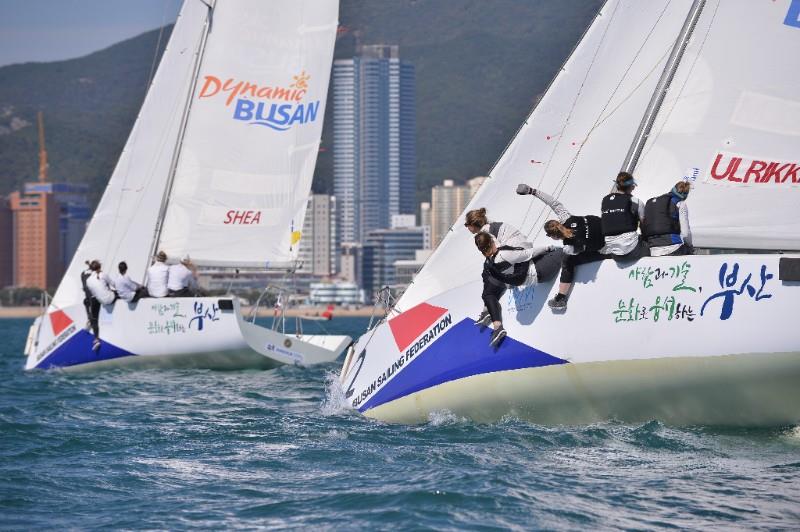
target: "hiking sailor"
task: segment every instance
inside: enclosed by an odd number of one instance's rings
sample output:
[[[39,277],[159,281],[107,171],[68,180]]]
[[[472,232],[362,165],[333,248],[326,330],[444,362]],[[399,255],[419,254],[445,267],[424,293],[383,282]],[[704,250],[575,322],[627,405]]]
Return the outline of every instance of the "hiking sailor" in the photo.
[[[644,218],[644,203],[631,194],[637,185],[632,175],[627,172],[620,172],[615,180],[611,193],[604,197],[601,204],[601,221],[605,244],[599,253],[611,255],[616,261],[625,260],[634,261],[649,254],[647,247],[637,231],[638,225]]]
[[[494,329],[490,339],[490,346],[497,346],[507,334],[502,323],[502,316],[499,300],[508,286],[528,286],[548,280],[556,275],[560,266],[562,255],[561,249],[553,246],[535,247],[530,242],[522,242],[523,246],[498,245],[493,236],[484,232],[480,232],[474,236],[476,247],[485,257],[483,273],[483,288],[482,297],[485,306],[484,310],[476,321],[476,325],[485,326],[492,323]]]
[[[89,265],[90,273],[86,279],[85,284],[87,289],[91,296],[89,305],[90,309],[89,320],[94,336],[94,340],[92,346],[92,350],[98,350],[100,346],[98,319],[101,305],[112,305],[118,296],[111,287],[112,283],[108,276],[103,272],[99,261],[93,260]]]
[[[689,222],[688,209],[685,201],[690,191],[691,185],[688,181],[680,181],[668,193],[649,199],[645,206],[645,218],[642,224],[642,234],[650,250],[651,256],[679,255],[692,254],[691,233]]]
[[[119,275],[114,278],[114,288],[119,298],[128,302],[136,302],[142,297],[146,297],[146,289],[142,286],[130,279],[127,273],[128,268],[126,262],[123,261],[118,264]]]
[[[599,250],[605,245],[601,224],[601,219],[597,216],[592,215],[582,216],[574,216],[565,208],[563,204],[548,194],[521,183],[517,188],[517,194],[524,195],[533,195],[549,206],[559,218],[546,221],[544,225],[544,229],[547,236],[555,240],[562,240],[564,244],[559,289],[555,297],[547,302],[548,306],[553,309],[566,309],[568,297],[574,280],[575,269],[579,265],[606,259],[611,256],[602,254]]]
[[[196,268],[192,263],[188,254],[183,256],[180,263],[169,266],[168,279],[167,285],[169,297],[187,297],[196,295]]]
[[[150,297],[166,297],[168,293],[167,282],[168,284],[168,274],[169,268],[166,263],[167,257],[165,251],[158,251],[155,262],[148,268],[147,273],[146,289]]]

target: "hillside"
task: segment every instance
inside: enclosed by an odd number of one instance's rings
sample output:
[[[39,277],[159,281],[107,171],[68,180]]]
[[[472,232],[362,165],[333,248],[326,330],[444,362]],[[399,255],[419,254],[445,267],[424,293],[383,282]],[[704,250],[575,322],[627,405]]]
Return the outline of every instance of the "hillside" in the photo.
[[[431,186],[448,177],[459,181],[487,172],[601,5],[601,0],[563,0],[559,2],[510,0],[397,0],[390,2],[342,0],[340,19],[347,32],[337,41],[336,57],[351,57],[357,43],[399,43],[401,56],[415,65],[417,82],[418,168],[418,200],[427,197]],[[45,114],[51,179],[90,183],[98,200],[140,107],[160,32],[155,30],[79,59],[49,63],[30,63],[0,68],[0,193],[6,193],[37,174],[38,149],[36,143],[35,116],[40,108]],[[330,119],[323,132],[323,151],[320,156],[314,184],[315,191],[330,192],[332,163]]]

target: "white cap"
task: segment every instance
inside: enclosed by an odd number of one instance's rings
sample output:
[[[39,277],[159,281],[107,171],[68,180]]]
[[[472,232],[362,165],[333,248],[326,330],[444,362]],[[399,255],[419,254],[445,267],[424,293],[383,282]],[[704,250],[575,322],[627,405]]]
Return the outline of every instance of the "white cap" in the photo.
[[[189,254],[184,254],[181,259],[181,262],[190,262],[191,260]]]

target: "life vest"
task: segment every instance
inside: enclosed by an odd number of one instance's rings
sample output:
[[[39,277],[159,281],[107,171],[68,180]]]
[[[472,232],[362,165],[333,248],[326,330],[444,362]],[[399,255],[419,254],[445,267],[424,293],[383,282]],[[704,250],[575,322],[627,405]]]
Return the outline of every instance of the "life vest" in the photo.
[[[574,247],[578,251],[597,251],[605,245],[601,218],[593,215],[585,216],[571,216],[565,220],[563,225],[573,232],[573,237],[569,238],[563,239],[563,243]]]
[[[636,231],[639,222],[638,217],[632,210],[632,196],[629,194],[615,192],[604,197],[601,204],[601,216],[602,232],[604,236],[613,236]]]
[[[523,285],[527,277],[530,266],[530,260],[514,264],[505,261],[495,262],[496,254],[486,258],[486,268],[492,276],[506,284],[513,286],[518,286]],[[503,250],[514,251],[520,251],[526,248],[503,245],[497,248],[498,252]]]
[[[647,237],[663,235],[680,235],[681,230],[679,216],[679,211],[677,205],[680,199],[670,193],[667,193],[648,200],[645,206],[645,216],[642,225],[642,232],[643,236]]]

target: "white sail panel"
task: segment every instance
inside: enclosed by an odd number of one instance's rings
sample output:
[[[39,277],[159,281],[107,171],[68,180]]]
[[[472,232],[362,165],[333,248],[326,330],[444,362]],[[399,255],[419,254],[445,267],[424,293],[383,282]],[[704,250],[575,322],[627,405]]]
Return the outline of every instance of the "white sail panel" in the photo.
[[[305,0],[238,0],[234,2],[217,1],[170,196],[159,247],[172,257],[188,253],[196,264],[207,265],[268,267],[289,264],[295,259],[320,139],[338,17],[338,2]]]
[[[85,268],[85,260],[101,259],[106,271],[114,272],[119,261],[127,261],[131,278],[142,280],[149,265],[149,252],[154,238],[159,208],[168,178],[174,149],[180,129],[181,113],[190,95],[195,62],[204,31],[208,7],[200,1],[187,1],[182,8],[138,117],[95,213],[54,297],[53,306],[63,307],[80,302],[84,297],[79,274]]]
[[[516,184],[523,182],[557,196],[573,214],[599,214],[600,203],[618,173],[668,57],[691,6],[691,0],[642,2],[633,0],[610,0],[605,5],[540,102],[507,149],[467,208],[486,207],[490,219],[508,222],[541,243],[546,239],[540,227],[553,214],[535,197],[515,195]],[[397,310],[405,310],[437,294],[479,278],[483,261],[463,223],[462,215],[398,302]]]
[[[723,248],[800,250],[800,87],[800,71],[797,67],[797,54],[800,49],[800,3],[794,1],[754,2],[750,0],[709,0],[705,6],[650,135],[636,171],[640,184],[637,195],[645,198],[666,192],[685,174],[696,180],[687,202],[695,246]]]

